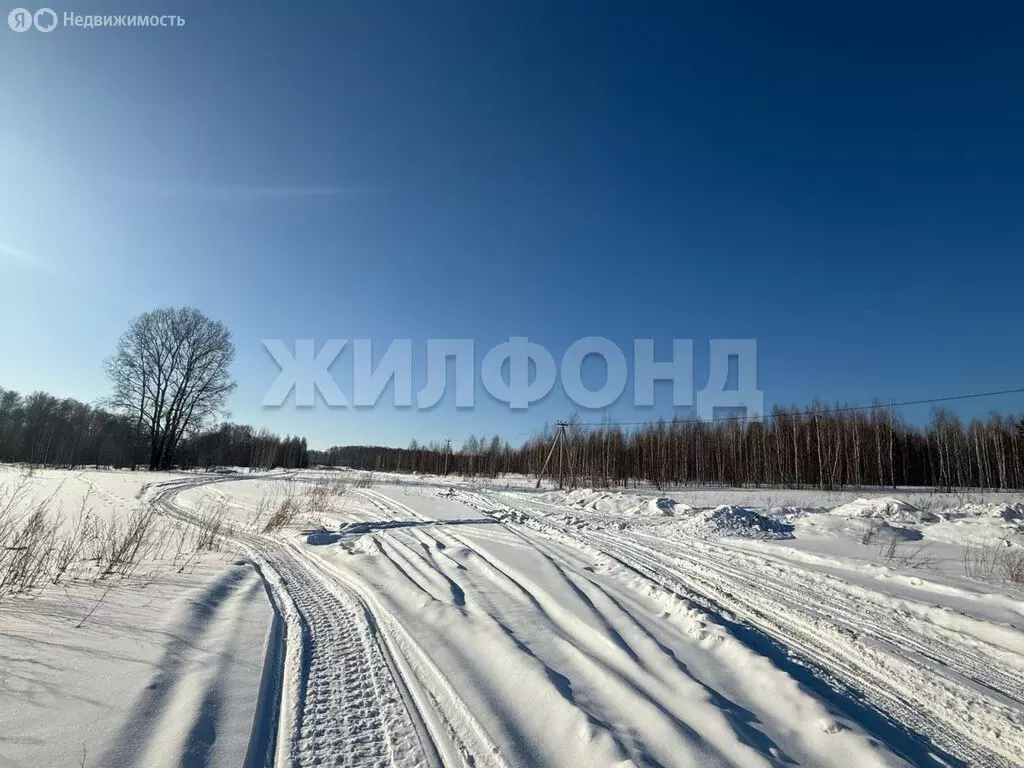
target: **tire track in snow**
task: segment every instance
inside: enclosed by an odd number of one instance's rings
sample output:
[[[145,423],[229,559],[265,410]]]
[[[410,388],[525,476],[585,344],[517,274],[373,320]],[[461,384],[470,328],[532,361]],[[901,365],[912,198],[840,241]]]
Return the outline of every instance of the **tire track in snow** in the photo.
[[[548,684],[587,720],[592,731],[605,735],[616,747],[615,764],[662,765],[651,751],[655,742],[675,744],[665,757],[667,764],[735,765],[737,752],[721,752],[715,740],[707,738],[720,724],[732,729],[739,743],[755,749],[775,766],[792,762],[766,734],[750,727],[745,711],[695,679],[670,649],[657,641],[622,605],[589,581],[571,574],[533,541],[504,526],[498,526],[508,540],[538,553],[557,583],[562,583],[579,613],[571,613],[543,589],[541,575],[519,572],[440,520],[437,525],[403,531],[414,536],[424,535],[445,551],[456,547],[468,561],[465,567],[476,581],[472,599],[467,599],[478,622],[482,617],[502,631],[519,652],[541,668]],[[682,677],[713,706],[696,728],[677,711],[676,687]],[[630,627],[644,644],[644,651],[666,658],[676,676],[664,676],[648,669],[644,659],[616,629],[616,622]],[[375,494],[381,505],[406,515],[419,514],[401,502],[380,494]],[[498,594],[479,591],[480,578],[498,588]],[[492,537],[480,530],[473,537]],[[758,761],[748,753],[740,752],[748,760]],[[636,728],[636,721],[644,721],[644,728]],[[394,546],[413,547],[394,541]]]
[[[379,637],[376,623],[363,602],[340,585],[332,582],[292,548],[259,535],[234,533],[234,541],[246,548],[258,563],[288,627],[275,758],[267,762],[282,766],[432,766],[440,764],[437,750],[410,698],[397,668]],[[229,482],[233,479],[192,478],[158,486],[153,499],[166,514],[193,523],[193,516],[173,501],[181,491],[210,483]]]
[[[297,732],[292,734],[291,758],[294,765],[364,766],[369,765],[414,766],[428,765],[415,726],[361,605],[355,600],[340,595],[285,548],[272,548],[261,553],[262,558],[281,579],[300,617],[302,650],[297,723]]]
[[[967,644],[955,631],[936,627],[930,636],[914,630],[899,611],[859,597],[843,589],[845,583],[831,577],[823,578],[798,568],[780,565],[755,555],[748,555],[707,544],[700,544],[697,549],[689,549],[642,534],[635,537],[646,544],[647,552],[669,554],[675,559],[696,566],[703,565],[727,580],[744,585],[747,590],[765,592],[776,600],[788,602],[810,616],[817,616],[896,653],[913,653],[919,662],[939,674],[954,676],[960,684],[977,689],[1008,707],[1017,708],[1024,706],[1024,676],[1020,667],[1002,662],[1010,654],[993,649],[987,653],[983,650],[984,642],[976,639]],[[744,568],[735,566],[738,561]]]
[[[326,561],[320,561],[308,553],[293,548],[300,559],[308,561],[317,573],[333,576],[332,583],[336,588],[352,591],[363,606],[368,622],[373,626],[393,666],[395,679],[400,680],[414,707],[422,718],[421,723],[433,745],[433,754],[438,764],[471,766],[477,768],[506,768],[497,747],[477,721],[451,684],[408,630],[382,607],[373,593],[352,582],[348,576]]]
[[[1019,765],[1024,759],[1024,718],[1017,708],[1004,706],[1004,697],[991,697],[964,682],[957,673],[946,677],[941,668],[896,645],[866,641],[868,625],[860,625],[860,631],[828,621],[809,608],[830,599],[805,585],[805,602],[783,583],[780,592],[762,589],[766,575],[760,572],[739,576],[728,568],[730,551],[720,553],[721,561],[705,548],[687,554],[681,546],[670,554],[643,545],[626,534],[581,530],[552,518],[558,508],[502,493],[501,502],[480,493],[462,492],[467,504],[482,511],[511,512],[514,520],[596,552],[708,610],[737,635],[798,676],[814,671],[820,693],[828,694],[822,683],[840,697],[834,701],[869,719],[864,724],[892,748],[919,763],[1000,766]],[[959,647],[948,647],[944,656],[953,670],[958,663]],[[842,609],[850,622],[856,619],[860,606],[847,604]],[[874,617],[883,624],[893,618]],[[765,644],[777,644],[774,651]]]
[[[1019,712],[1005,705],[1005,696],[981,693],[957,672],[959,648],[950,647],[932,652],[947,659],[948,664],[926,662],[915,650],[920,644],[911,631],[892,630],[892,640],[882,644],[873,635],[893,619],[887,615],[861,616],[859,605],[830,604],[830,598],[817,583],[778,587],[767,574],[757,571],[757,578],[722,565],[706,549],[699,555],[675,552],[671,556],[616,535],[596,534],[596,539],[623,562],[660,575],[662,583],[692,589],[738,617],[768,631],[770,635],[834,673],[840,680],[914,731],[929,736],[940,749],[968,764],[1014,766],[1024,757],[1024,719]]]

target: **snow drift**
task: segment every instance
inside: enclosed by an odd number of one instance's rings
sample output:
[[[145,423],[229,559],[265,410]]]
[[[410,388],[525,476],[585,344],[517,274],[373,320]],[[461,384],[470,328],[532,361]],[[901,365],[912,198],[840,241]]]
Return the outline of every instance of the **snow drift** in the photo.
[[[880,497],[878,498],[859,498],[835,508],[831,511],[833,515],[858,518],[873,518],[891,522],[906,523],[936,522],[940,519],[937,515],[920,509],[905,501],[894,497]]]
[[[613,491],[600,491],[592,489],[577,489],[569,492],[555,491],[544,493],[541,498],[548,503],[602,515],[631,517],[636,516],[668,516],[690,511],[691,507],[666,497],[654,498],[642,495]]]

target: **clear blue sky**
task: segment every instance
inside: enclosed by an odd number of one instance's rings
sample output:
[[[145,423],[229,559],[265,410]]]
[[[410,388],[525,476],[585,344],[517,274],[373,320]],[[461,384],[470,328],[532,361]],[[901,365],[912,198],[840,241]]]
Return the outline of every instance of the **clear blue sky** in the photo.
[[[456,413],[450,401],[427,413],[258,407],[277,371],[260,338],[414,338],[475,338],[479,354],[511,335],[527,335],[559,354],[581,335],[604,335],[627,347],[635,337],[695,339],[699,389],[709,337],[759,339],[759,382],[769,404],[904,399],[1023,386],[1024,198],[1024,10],[1011,3],[741,3],[449,2],[187,3],[90,2],[55,10],[79,13],[178,13],[188,20],[183,29],[58,29],[49,34],[0,32],[0,386],[96,399],[107,391],[101,363],[134,315],[162,305],[195,305],[232,328],[238,349],[233,420],[307,436],[313,446],[358,442],[391,443],[499,432],[513,439],[571,411],[559,393],[522,415],[481,396],[473,413]],[[1023,398],[960,405],[964,415],[1024,409]],[[609,412],[623,421],[648,416],[624,402]]]

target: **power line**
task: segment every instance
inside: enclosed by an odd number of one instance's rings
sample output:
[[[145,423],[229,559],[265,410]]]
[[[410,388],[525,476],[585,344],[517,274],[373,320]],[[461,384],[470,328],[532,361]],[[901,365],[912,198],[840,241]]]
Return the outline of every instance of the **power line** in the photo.
[[[992,397],[1013,394],[1024,394],[1024,388],[1015,388],[981,393],[977,393],[867,405],[849,406],[812,411],[813,415],[824,415],[928,404]],[[738,421],[762,420],[763,416],[756,414],[722,417],[709,419],[665,419],[630,422],[583,422],[571,423],[571,426],[584,427],[625,426],[644,426],[662,424],[685,424],[716,423]]]

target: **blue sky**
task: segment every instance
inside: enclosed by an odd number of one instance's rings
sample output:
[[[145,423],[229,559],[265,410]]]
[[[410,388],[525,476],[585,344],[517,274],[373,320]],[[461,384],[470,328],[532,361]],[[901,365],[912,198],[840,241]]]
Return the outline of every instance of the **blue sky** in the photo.
[[[481,396],[473,412],[456,412],[450,399],[426,414],[399,410],[261,409],[259,403],[278,371],[259,339],[411,338],[420,353],[427,338],[475,338],[478,355],[512,335],[530,336],[559,356],[579,336],[606,335],[628,350],[634,338],[695,339],[697,388],[702,387],[708,338],[757,338],[760,386],[770,404],[907,399],[1024,386],[1020,307],[1024,274],[1024,14],[1009,4],[833,4],[512,2],[161,3],[92,3],[54,9],[79,13],[178,13],[188,22],[180,29],[58,29],[49,34],[0,31],[0,361],[0,386],[95,400],[107,391],[101,363],[134,315],[161,305],[195,305],[232,328],[238,350],[232,419],[308,436],[313,446],[359,442],[390,444],[498,432],[513,440],[574,410],[559,393],[521,414]],[[671,414],[669,390],[659,387],[659,407],[636,412],[626,398],[608,412],[620,421]],[[1024,398],[958,405],[964,415],[1024,409]]]

